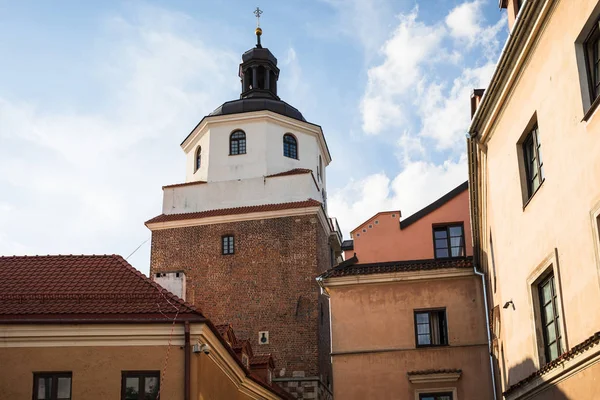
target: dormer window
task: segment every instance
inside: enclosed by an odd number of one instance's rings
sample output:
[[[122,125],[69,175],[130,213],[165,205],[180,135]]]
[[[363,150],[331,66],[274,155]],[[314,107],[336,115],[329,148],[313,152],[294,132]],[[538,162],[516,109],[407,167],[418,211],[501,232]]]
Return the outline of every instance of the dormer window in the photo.
[[[232,133],[230,137],[230,155],[237,155],[246,154],[246,136],[244,132],[240,130],[237,130]]]
[[[283,153],[285,157],[293,158],[298,160],[297,141],[296,139],[293,135],[289,134],[285,134],[283,137]]]
[[[201,146],[198,146],[197,151],[196,149],[195,164],[195,173],[201,166]]]

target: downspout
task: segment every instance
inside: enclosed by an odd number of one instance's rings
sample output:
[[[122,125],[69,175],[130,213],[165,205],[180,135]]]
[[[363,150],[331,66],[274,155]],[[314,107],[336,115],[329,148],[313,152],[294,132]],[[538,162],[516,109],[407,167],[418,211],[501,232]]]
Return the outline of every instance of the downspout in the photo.
[[[493,396],[494,400],[497,400],[497,396],[496,387],[493,358],[492,351],[491,336],[490,332],[489,317],[487,295],[487,289],[485,279],[485,274],[477,271],[477,267],[475,264],[474,269],[474,273],[480,276],[483,286],[484,303],[486,320],[486,328],[488,344],[488,348],[490,364],[490,368],[493,390]]]
[[[190,400],[191,397],[190,392],[190,377],[191,373],[190,362],[190,326],[189,321],[185,321],[184,324],[184,377],[184,400]]]

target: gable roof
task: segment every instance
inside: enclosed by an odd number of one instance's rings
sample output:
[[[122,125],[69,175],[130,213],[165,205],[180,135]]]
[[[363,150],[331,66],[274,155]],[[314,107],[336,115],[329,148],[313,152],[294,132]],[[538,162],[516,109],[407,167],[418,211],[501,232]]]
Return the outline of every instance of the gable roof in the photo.
[[[183,220],[204,218],[217,216],[232,215],[282,210],[300,208],[314,207],[321,206],[320,202],[309,198],[308,200],[295,202],[272,204],[249,206],[211,210],[199,212],[174,214],[162,214],[145,222],[146,225],[150,224]]]
[[[382,211],[378,212],[360,224],[356,227],[350,232],[351,234],[358,230],[377,217],[384,214],[398,214],[399,219],[401,216],[401,211],[399,210],[391,210],[389,211]]]
[[[359,264],[359,259],[355,256],[347,260],[335,267],[327,271],[320,276],[322,279],[336,277],[358,275],[364,275],[388,273],[431,270],[455,268],[468,269],[473,269],[473,261],[472,257],[466,257],[442,259],[429,259],[387,262],[377,263]]]
[[[432,203],[408,217],[400,221],[400,228],[403,229],[405,228],[434,211],[440,208],[451,200],[458,196],[460,194],[468,189],[468,181],[464,182]]]
[[[22,256],[0,257],[0,321],[6,322],[59,320],[63,321],[116,320],[124,322],[155,321],[172,322],[172,318],[177,314],[180,320],[206,321],[203,315],[192,306],[152,281],[134,268],[119,255],[55,255],[53,256]]]

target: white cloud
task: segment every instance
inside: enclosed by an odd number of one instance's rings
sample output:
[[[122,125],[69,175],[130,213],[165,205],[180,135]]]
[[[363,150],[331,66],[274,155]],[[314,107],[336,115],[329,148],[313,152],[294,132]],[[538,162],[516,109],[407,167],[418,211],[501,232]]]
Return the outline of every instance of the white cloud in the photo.
[[[217,105],[215,99],[228,99],[238,88],[234,70],[222,69],[223,65],[235,65],[240,56],[210,46],[199,40],[187,16],[158,9],[147,8],[131,19],[115,18],[109,21],[109,34],[113,36],[109,42],[97,45],[95,60],[98,92],[90,93],[98,102],[95,112],[65,110],[49,112],[40,105],[0,98],[0,137],[3,143],[0,147],[0,254],[97,253],[120,253],[126,255],[151,234],[142,223],[161,211],[161,186],[184,180],[184,159],[178,144],[200,119]],[[133,258],[134,264],[146,272],[149,264],[149,248],[148,244]]]
[[[464,149],[466,132],[470,119],[470,94],[474,88],[485,88],[488,84],[495,67],[495,63],[488,63],[481,67],[475,68],[465,68],[460,76],[454,80],[450,89],[447,93],[443,84],[432,83],[426,89],[419,103],[417,112],[420,118],[422,126],[419,136],[433,139],[437,150],[456,149]]]
[[[466,156],[462,155],[458,160],[445,162],[440,165],[423,161],[409,162],[400,173],[392,180],[384,172],[370,175],[360,180],[351,182],[341,189],[336,191],[330,195],[328,202],[330,214],[337,217],[344,235],[348,237],[350,231],[376,213],[383,210],[400,210],[404,219],[456,187],[467,179],[467,165]]]
[[[497,37],[500,30],[506,26],[506,17],[504,12],[501,19],[495,24],[486,26],[482,24],[484,18],[482,6],[487,6],[487,2],[483,0],[473,0],[475,1],[462,3],[453,9],[445,18],[445,22],[449,29],[451,36],[470,47],[478,44],[483,46],[486,56],[491,56],[495,52],[498,45]]]
[[[378,134],[385,128],[403,125],[406,117],[402,110],[401,97],[422,78],[422,65],[432,58],[434,51],[438,48],[445,34],[444,26],[429,26],[417,20],[419,8],[415,7],[409,14],[400,14],[399,19],[399,24],[390,38],[383,46],[381,50],[384,57],[384,62],[377,66],[370,68],[368,72],[368,82],[361,105],[361,112],[363,119],[363,130],[369,134]]]

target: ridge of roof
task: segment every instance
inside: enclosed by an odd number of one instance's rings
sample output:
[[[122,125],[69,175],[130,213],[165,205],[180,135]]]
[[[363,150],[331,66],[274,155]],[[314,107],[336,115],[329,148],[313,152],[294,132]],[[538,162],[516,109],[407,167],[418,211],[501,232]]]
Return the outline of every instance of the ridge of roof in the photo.
[[[456,197],[460,194],[468,189],[468,181],[466,181],[461,184],[425,207],[406,218],[400,221],[400,229],[404,229],[425,216],[438,209]]]
[[[295,168],[290,170],[274,174],[268,175],[265,177],[267,178],[285,176],[291,175],[302,174],[312,173],[312,170],[304,168]]]
[[[431,270],[455,268],[468,269],[473,269],[473,257],[467,257],[439,259],[406,260],[387,262],[360,264],[355,256],[350,259],[327,271],[320,275],[322,279],[346,276],[361,275],[367,275],[385,273]]]
[[[199,212],[170,214],[161,214],[145,222],[146,225],[156,223],[193,219],[212,217],[216,216],[233,215],[271,211],[300,208],[322,206],[319,201],[312,199],[308,199],[303,201],[247,206],[209,210]]]
[[[192,186],[195,185],[205,184],[208,182],[206,181],[194,181],[192,182],[187,182],[183,183],[173,184],[162,186],[162,190],[167,189],[178,187]]]

